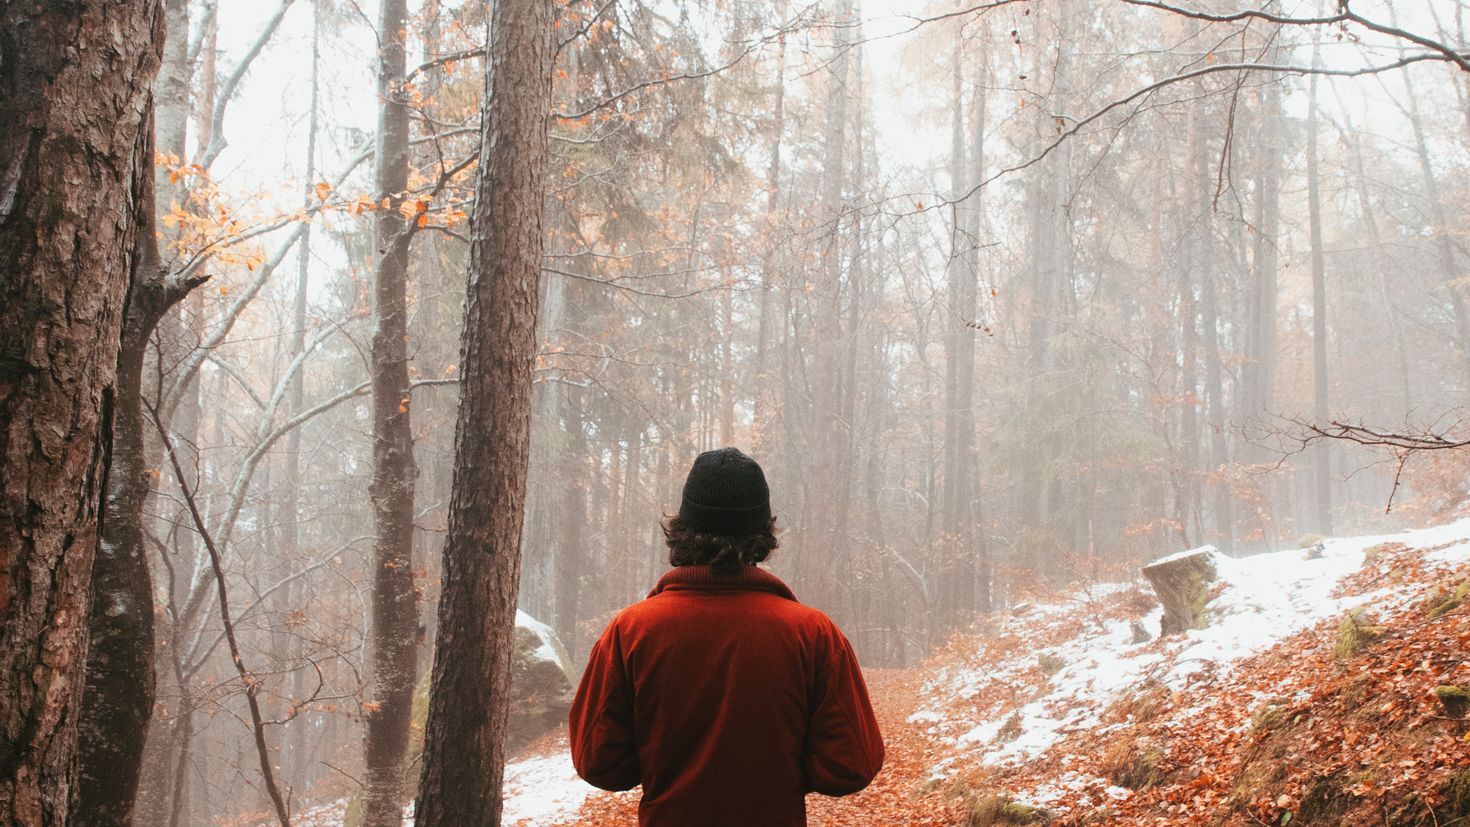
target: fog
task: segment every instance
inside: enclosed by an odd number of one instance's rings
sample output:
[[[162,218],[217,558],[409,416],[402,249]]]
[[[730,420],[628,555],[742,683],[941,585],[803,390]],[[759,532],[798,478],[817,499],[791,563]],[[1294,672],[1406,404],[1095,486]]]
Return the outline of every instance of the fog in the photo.
[[[1367,26],[1200,18],[1143,2],[573,1],[560,4],[520,608],[552,628],[577,668],[615,611],[643,597],[669,564],[661,528],[699,451],[736,445],[764,466],[781,539],[769,568],[839,623],[867,668],[910,667],[994,614],[1076,586],[1131,579],[1148,560],[1206,544],[1238,557],[1434,521],[1463,496],[1466,461],[1454,451],[1418,450],[1406,437],[1454,439],[1470,381],[1466,202],[1470,195],[1470,70],[1463,1],[1417,0],[1353,4]],[[276,5],[189,0],[185,56],[163,68],[187,93],[170,113],[160,97],[159,233],[168,262],[209,277],[157,331],[143,386],[178,450],[183,480],[150,434],[148,540],[158,621],[158,688],[138,823],[242,823],[266,810],[239,677],[225,647],[207,546],[186,506],[189,493],[221,557],[241,650],[260,692],[278,775],[302,802],[350,796],[362,771],[363,719],[370,715],[376,487],[408,490],[412,523],[408,594],[420,619],[413,647],[419,685],[430,666],[453,467],[460,342],[483,86],[484,4],[443,0],[408,3],[407,188],[387,193],[375,183],[373,149],[380,148],[376,3],[308,0]],[[412,471],[395,478],[375,466],[372,344],[380,263],[373,222],[394,211],[407,222],[405,416]],[[1301,2],[1273,10],[1296,18],[1332,14]],[[1226,13],[1237,4],[1204,1],[1189,8]]]

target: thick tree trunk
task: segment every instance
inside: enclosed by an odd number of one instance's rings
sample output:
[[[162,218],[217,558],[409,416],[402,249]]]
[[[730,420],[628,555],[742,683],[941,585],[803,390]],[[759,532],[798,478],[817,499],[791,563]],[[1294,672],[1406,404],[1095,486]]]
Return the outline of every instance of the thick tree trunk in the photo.
[[[139,220],[148,222],[138,238],[139,250],[133,263],[119,355],[113,450],[101,544],[93,566],[87,671],[79,729],[79,781],[71,819],[89,825],[127,825],[133,823],[148,729],[155,697],[154,604],[145,537],[144,505],[152,490],[144,439],[143,391],[145,362],[151,336],[168,309],[195,284],[169,278],[154,236],[159,194],[167,205],[183,199],[171,185],[168,170],[159,164],[150,179],[140,179]],[[167,36],[157,83],[153,130],[145,139],[156,142],[156,153],[174,160],[183,158],[189,87],[187,46],[188,0],[165,0],[164,11]]]
[[[75,748],[86,651],[91,572],[99,536],[99,502],[108,468],[124,295],[142,231],[139,203],[142,179],[153,175],[148,129],[153,75],[157,72],[163,40],[162,7],[154,0],[120,4],[95,1],[64,4],[14,1],[0,5],[0,270],[0,472],[0,697],[0,823],[32,825],[66,823],[76,775]]]
[[[400,208],[407,185],[409,114],[404,89],[407,0],[384,0],[379,29],[380,44],[378,88],[380,111],[375,183],[377,198],[389,205],[376,213],[376,251],[372,342],[373,444],[373,477],[370,488],[375,518],[371,652],[372,683],[365,732],[364,824],[368,827],[400,827],[405,799],[403,761],[407,749],[416,666],[417,609],[411,568],[415,470],[410,420],[406,289],[409,249],[412,232]]]
[[[481,145],[464,331],[461,350],[462,382],[456,429],[454,478],[444,552],[444,574],[417,815],[417,827],[498,827],[501,817],[506,728],[530,429],[531,398],[547,159],[547,121],[550,98],[553,5],[540,0],[502,0],[492,6]]]
[[[1196,271],[1203,273],[1205,266],[1197,235],[1191,231],[1181,240],[1184,250],[1183,265],[1178,268],[1178,307],[1180,330],[1180,399],[1177,407],[1180,420],[1180,452],[1178,474],[1179,499],[1177,516],[1183,541],[1187,545],[1202,534],[1199,477],[1199,378],[1198,361],[1199,341],[1196,283]],[[1201,137],[1197,111],[1190,119],[1188,135],[1189,157],[1197,153]],[[1177,204],[1186,211],[1191,205],[1189,195],[1180,192]]]
[[[134,3],[6,3],[0,11],[0,268],[0,478],[5,481],[0,506],[0,662],[0,821],[9,824],[64,824],[74,791],[76,731],[87,647],[87,612],[93,562],[98,540],[98,496],[106,489],[124,296],[144,229],[139,196],[154,167],[148,132],[153,77],[163,45],[163,18],[158,2]]]
[[[147,556],[144,505],[151,488],[144,438],[143,372],[150,339],[164,314],[205,278],[172,278],[160,260],[154,229],[154,178],[145,174],[137,179],[141,194],[137,202],[139,228],[125,310],[117,371],[113,443],[101,542],[93,565],[86,680],[78,734],[79,782],[72,818],[83,825],[131,825],[155,687],[153,589]],[[153,157],[151,123],[145,130],[141,158]]]

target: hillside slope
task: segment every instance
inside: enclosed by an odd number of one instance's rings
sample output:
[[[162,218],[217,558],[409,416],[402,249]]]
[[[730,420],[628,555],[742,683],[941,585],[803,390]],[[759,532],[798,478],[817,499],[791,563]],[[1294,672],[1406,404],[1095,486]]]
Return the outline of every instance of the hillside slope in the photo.
[[[1384,536],[1329,540],[1318,550],[1293,550],[1240,559],[1216,558],[1219,576],[1206,607],[1208,627],[1159,639],[1160,607],[1145,584],[1105,584],[1050,602],[1018,606],[971,633],[957,636],[929,662],[909,670],[871,670],[867,676],[889,752],[883,772],[866,791],[843,799],[809,796],[809,824],[938,827],[942,825],[1370,825],[1470,827],[1470,719],[1462,718],[1470,701],[1470,519],[1435,528]],[[563,737],[549,737],[531,748],[507,769],[506,824],[524,827],[636,825],[637,793],[598,793],[574,777]]]
[[[1470,684],[1470,606],[1455,604],[1454,592],[1470,579],[1470,520],[1390,536],[1327,540],[1319,553],[1302,549],[1218,562],[1221,578],[1208,605],[1208,628],[1136,643],[1134,622],[1157,635],[1161,612],[1146,585],[1104,585],[1053,603],[1018,607],[977,634],[957,637],[932,662],[913,670],[872,672],[869,678],[891,756],[873,788],[845,800],[810,797],[811,823],[820,825],[1077,824],[1339,824],[1470,825],[1470,745],[1465,721],[1453,718],[1435,689]],[[636,823],[636,794],[595,794],[556,822],[527,821],[523,824],[627,825]]]
[[[1133,643],[1131,620],[1157,631],[1159,612],[1144,589],[1123,589],[1062,605],[1042,606],[1001,621],[995,632],[963,644],[925,685],[925,708],[909,720],[954,751],[933,768],[933,776],[967,798],[976,825],[1049,822],[1059,824],[1425,824],[1470,824],[1470,741],[1452,687],[1470,685],[1470,608],[1459,603],[1470,589],[1470,521],[1391,536],[1326,541],[1320,555],[1296,550],[1221,562],[1222,582],[1208,606],[1210,627],[1162,639]]]

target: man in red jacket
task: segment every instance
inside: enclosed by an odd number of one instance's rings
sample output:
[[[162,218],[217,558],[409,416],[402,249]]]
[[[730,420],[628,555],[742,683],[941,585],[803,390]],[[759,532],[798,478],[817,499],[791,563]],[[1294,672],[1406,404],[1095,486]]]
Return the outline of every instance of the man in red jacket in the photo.
[[[593,648],[570,714],[570,748],[577,772],[591,784],[611,791],[643,786],[639,823],[643,827],[794,827],[805,824],[805,793],[841,796],[863,789],[881,768],[884,748],[857,661],[847,640],[824,613],[799,603],[781,579],[757,567],[777,546],[766,481],[759,465],[740,451],[728,448],[700,454],[688,475],[678,515],[664,525],[672,565],[646,599],[619,612]]]

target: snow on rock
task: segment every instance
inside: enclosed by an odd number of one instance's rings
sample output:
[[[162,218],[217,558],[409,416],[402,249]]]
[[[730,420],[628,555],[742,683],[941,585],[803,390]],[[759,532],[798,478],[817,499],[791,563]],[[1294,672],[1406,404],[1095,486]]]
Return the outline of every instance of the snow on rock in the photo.
[[[1108,706],[1151,685],[1179,691],[1195,679],[1227,672],[1238,659],[1263,651],[1290,635],[1370,601],[1377,603],[1411,600],[1421,585],[1403,584],[1361,594],[1338,596],[1340,582],[1363,567],[1365,550],[1385,542],[1424,550],[1424,560],[1452,564],[1470,560],[1470,523],[1469,519],[1438,527],[1389,535],[1325,540],[1320,556],[1299,549],[1239,558],[1217,555],[1216,595],[1207,604],[1208,626],[1144,643],[1134,643],[1129,620],[1115,616],[1131,591],[1134,606],[1149,599],[1140,589],[1127,585],[1095,588],[1060,603],[1027,607],[1023,614],[1005,618],[980,641],[981,649],[958,666],[940,667],[924,687],[924,703],[907,721],[954,749],[931,769],[932,778],[947,778],[966,766],[1013,766],[1038,756],[1075,732],[1104,728]],[[1065,796],[1072,784],[1064,777],[1017,799],[1041,806]],[[1042,656],[1064,665],[1047,679],[1037,665]],[[1157,629],[1162,609],[1154,608],[1142,619],[1148,628]]]

